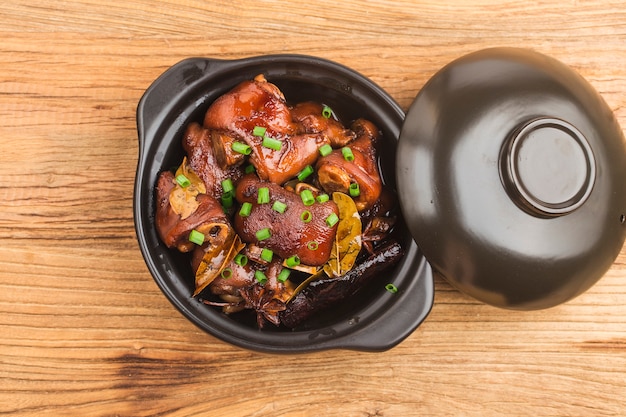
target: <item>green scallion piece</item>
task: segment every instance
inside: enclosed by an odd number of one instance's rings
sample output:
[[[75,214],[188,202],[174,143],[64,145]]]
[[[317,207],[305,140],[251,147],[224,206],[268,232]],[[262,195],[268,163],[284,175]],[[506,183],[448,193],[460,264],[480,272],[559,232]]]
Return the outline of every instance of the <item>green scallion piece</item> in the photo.
[[[180,187],[185,188],[191,185],[191,181],[183,174],[179,174],[175,179],[177,183]]]
[[[244,168],[244,172],[247,174],[249,174],[255,172],[255,168],[254,165],[250,164]]]
[[[261,252],[261,259],[267,262],[271,262],[273,258],[273,251],[269,249],[265,248],[263,248]]]
[[[322,116],[327,119],[331,117],[333,113],[332,109],[329,106],[325,105],[322,110]]]
[[[353,183],[351,183],[349,189],[349,193],[351,197],[357,197],[360,195],[360,191],[359,184],[355,182]]]
[[[269,228],[265,228],[258,231],[257,231],[255,235],[258,241],[266,240],[267,239],[271,237],[271,232]]]
[[[393,294],[397,293],[398,292],[398,288],[393,284],[390,283],[385,286],[385,288],[386,290]]]
[[[222,206],[227,209],[232,207],[233,205],[233,194],[232,190],[222,194],[221,199]]]
[[[287,281],[291,272],[289,269],[283,268],[279,274],[278,273],[277,279],[278,281],[283,283]]]
[[[245,155],[250,155],[252,151],[252,149],[249,145],[239,142],[233,142],[231,145],[231,149],[235,152]]]
[[[194,229],[190,232],[189,237],[189,241],[199,246],[203,244],[205,239],[205,235],[202,233]]]
[[[256,126],[253,129],[253,134],[254,136],[263,137],[265,134],[267,130],[267,128],[266,127]]]
[[[279,213],[283,213],[286,211],[287,205],[284,203],[280,201],[277,200],[273,202],[272,208],[273,210]]]
[[[306,246],[307,246],[308,249],[314,251],[318,249],[319,245],[320,244],[316,241],[309,241]]]
[[[252,204],[248,202],[244,202],[241,207],[239,213],[240,216],[243,217],[247,217],[251,214]]]
[[[257,200],[258,204],[266,204],[270,202],[270,197],[269,188],[265,187],[260,187],[258,190],[258,196]]]
[[[332,153],[333,149],[331,145],[327,144],[325,144],[319,148],[319,152],[321,155],[322,156],[326,156]]]
[[[234,259],[234,261],[237,265],[242,266],[242,267],[246,265],[248,261],[248,257],[246,255],[242,254],[237,254]]]
[[[326,218],[326,223],[329,227],[333,227],[334,225],[338,223],[339,219],[337,215],[338,214],[332,213]]]
[[[314,170],[314,169],[311,165],[307,165],[301,172],[297,174],[297,177],[299,181],[303,181],[312,174],[313,174]]]
[[[321,194],[316,197],[316,201],[319,203],[323,203],[329,201],[329,195],[327,194]]]
[[[234,191],[234,187],[231,179],[229,177],[221,182],[223,192],[226,193],[231,193]]]
[[[264,136],[263,138],[262,145],[264,147],[275,150],[277,151],[281,149],[283,143],[279,140],[268,136]]]
[[[315,199],[311,191],[307,189],[305,189],[301,191],[300,196],[305,206],[309,206],[315,203]]]
[[[224,279],[228,279],[232,277],[233,273],[232,269],[230,268],[226,268],[222,270],[220,276]]]
[[[349,162],[354,161],[354,155],[351,149],[351,148],[347,147],[347,146],[342,148],[342,154],[345,160]]]
[[[286,265],[291,268],[295,267],[299,265],[300,265],[300,258],[296,255],[294,255],[286,259]]]
[[[265,284],[267,282],[267,278],[265,274],[261,271],[260,270],[256,270],[254,276],[256,281],[261,284]]]
[[[312,213],[308,210],[306,210],[302,212],[300,218],[304,223],[309,223],[312,219],[313,218]]]

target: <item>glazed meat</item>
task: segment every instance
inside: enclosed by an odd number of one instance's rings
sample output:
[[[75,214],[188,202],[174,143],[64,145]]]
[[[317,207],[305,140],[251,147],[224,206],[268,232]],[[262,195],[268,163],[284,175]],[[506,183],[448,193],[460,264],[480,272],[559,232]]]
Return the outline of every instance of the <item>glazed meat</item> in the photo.
[[[280,90],[260,76],[254,80],[243,82],[229,92],[217,99],[210,107],[205,116],[204,127],[221,133],[213,143],[214,151],[222,165],[238,162],[231,149],[232,142],[240,141],[251,147],[250,161],[255,167],[260,178],[279,184],[282,184],[295,176],[306,166],[314,163],[317,158],[319,148],[331,140],[321,132],[307,133],[297,133],[298,126],[293,122],[291,112]],[[262,145],[266,137],[275,141],[278,149]],[[254,134],[255,127],[265,128],[264,134]]]
[[[356,137],[355,132],[344,127],[343,124],[332,117],[326,117],[323,115],[324,105],[311,101],[297,104],[290,110],[294,121],[298,123],[306,133],[321,133],[329,139],[330,143],[333,147],[341,147],[346,145]]]
[[[243,170],[240,165],[231,165],[223,167],[218,163],[212,144],[212,132],[204,128],[197,123],[193,122],[187,128],[184,134],[182,143],[184,151],[186,151],[189,163],[194,172],[203,180],[208,194],[218,199],[222,196],[222,181],[229,177],[235,184],[243,174]]]
[[[156,190],[157,206],[155,220],[158,234],[167,247],[176,248],[182,252],[190,252],[196,245],[189,241],[189,235],[193,229],[200,231],[216,228],[231,228],[230,223],[221,206],[217,200],[205,194],[199,194],[196,198],[198,205],[195,211],[185,218],[175,211],[170,202],[170,196],[176,185],[174,176],[171,172],[167,171],[160,174]]]
[[[378,169],[374,144],[379,135],[378,131],[372,123],[359,118],[352,126],[357,135],[356,139],[348,145],[352,152],[354,160],[350,161],[346,160],[341,149],[334,150],[331,154],[319,159],[316,166],[319,182],[321,186],[327,193],[340,192],[348,194],[350,186],[354,183],[358,184],[360,194],[354,198],[355,204],[360,212],[371,208],[378,200],[382,191],[382,183]]]
[[[302,264],[314,266],[322,265],[328,261],[336,232],[337,226],[329,227],[326,223],[326,219],[331,213],[338,214],[338,209],[332,201],[305,206],[300,196],[277,185],[269,182],[263,181],[252,175],[248,175],[241,180],[236,189],[236,198],[239,203],[248,202],[252,204],[251,215],[244,217],[237,213],[234,220],[234,228],[244,242],[255,243],[260,246],[268,248],[283,259],[296,255],[300,258]],[[258,190],[263,187],[269,188],[270,202],[265,204],[258,204]],[[257,231],[268,228],[272,236],[260,242],[256,236]],[[272,208],[275,200],[287,205],[284,213],[279,213]],[[301,218],[304,211],[310,212],[310,221],[306,222]]]

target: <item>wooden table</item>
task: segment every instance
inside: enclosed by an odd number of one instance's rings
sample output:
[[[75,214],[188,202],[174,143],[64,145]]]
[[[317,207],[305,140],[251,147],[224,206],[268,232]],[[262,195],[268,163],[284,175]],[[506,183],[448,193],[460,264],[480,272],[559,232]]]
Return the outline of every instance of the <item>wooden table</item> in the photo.
[[[352,67],[380,84],[406,109],[425,82],[444,64],[466,53],[491,46],[524,46],[553,56],[579,71],[601,94],[626,128],[626,9],[621,1],[394,1],[318,0],[310,2],[191,0],[106,2],[97,0],[39,1],[13,0],[0,4],[0,413],[21,416],[471,416],[615,416],[626,414],[626,249],[610,270],[591,290],[564,305],[545,311],[521,313],[481,305],[437,279],[434,308],[424,324],[400,345],[382,354],[334,351],[292,356],[261,354],[230,346],[203,332],[183,318],[162,295],[149,274],[136,243],[132,214],[132,193],[137,154],[135,110],[144,89],[169,66],[190,55],[230,59],[269,53],[305,53],[331,59]]]

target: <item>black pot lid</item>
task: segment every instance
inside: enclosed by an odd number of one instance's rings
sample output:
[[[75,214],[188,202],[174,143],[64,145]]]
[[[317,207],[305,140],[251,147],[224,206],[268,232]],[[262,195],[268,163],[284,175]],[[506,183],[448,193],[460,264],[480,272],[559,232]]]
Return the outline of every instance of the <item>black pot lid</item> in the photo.
[[[408,111],[397,149],[397,183],[404,215],[411,233],[434,270],[459,289],[479,300],[500,307],[525,310],[551,307],[575,297],[593,285],[609,268],[621,250],[626,233],[626,157],[623,134],[610,108],[587,82],[566,65],[539,53],[518,48],[492,48],[467,55],[442,68],[423,88]]]

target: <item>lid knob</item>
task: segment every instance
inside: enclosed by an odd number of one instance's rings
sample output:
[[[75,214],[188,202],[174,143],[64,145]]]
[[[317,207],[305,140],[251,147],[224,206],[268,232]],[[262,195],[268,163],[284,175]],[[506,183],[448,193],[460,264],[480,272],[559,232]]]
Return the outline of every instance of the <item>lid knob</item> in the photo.
[[[512,200],[521,208],[529,213],[538,217],[554,217],[568,214],[584,204],[594,186],[596,169],[594,155],[587,141],[580,131],[567,122],[556,118],[542,117],[526,123],[516,130],[505,143],[501,157],[501,175],[504,186]]]

